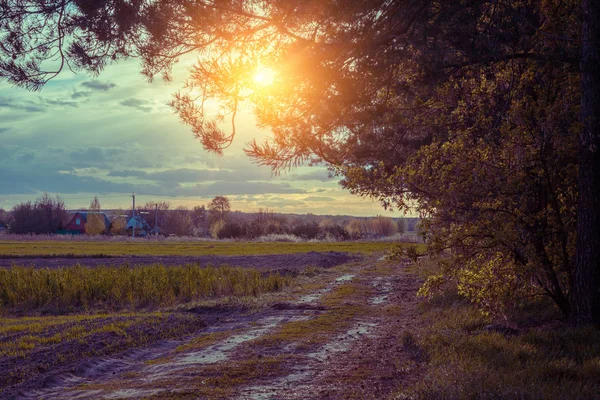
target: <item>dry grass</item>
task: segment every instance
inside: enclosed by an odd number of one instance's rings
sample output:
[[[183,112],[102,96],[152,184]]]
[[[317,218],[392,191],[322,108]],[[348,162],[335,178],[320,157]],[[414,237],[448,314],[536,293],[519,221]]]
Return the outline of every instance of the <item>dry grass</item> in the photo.
[[[224,267],[202,267],[191,265],[176,267],[166,267],[162,265],[131,267],[103,267],[89,268],[77,266],[52,269],[37,269],[30,267],[13,267],[6,269],[0,269],[0,311],[11,313],[51,312],[56,313],[72,312],[86,310],[112,310],[151,308],[172,306],[197,300],[231,296],[256,296],[262,293],[278,291],[290,284],[292,278],[276,273],[265,275],[254,269],[248,269]]]
[[[499,322],[485,317],[463,298],[452,292],[433,297],[428,303],[422,304],[421,327],[419,331],[410,334],[412,345],[424,354],[420,377],[417,383],[401,390],[395,397],[401,399],[588,399],[598,398],[600,385],[600,330],[591,328],[576,328],[556,319],[549,319],[549,314],[542,304],[532,304],[526,315],[515,315],[515,321],[527,321],[528,325],[510,333],[485,328],[490,324]],[[426,265],[423,272],[435,270],[431,265]],[[536,315],[537,321],[531,320],[531,315]],[[533,313],[531,308],[538,308],[537,313]]]

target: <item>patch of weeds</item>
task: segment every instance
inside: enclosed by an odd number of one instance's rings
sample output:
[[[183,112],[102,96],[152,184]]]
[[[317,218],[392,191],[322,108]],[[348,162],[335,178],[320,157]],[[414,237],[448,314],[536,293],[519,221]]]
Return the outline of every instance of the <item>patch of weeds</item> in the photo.
[[[480,314],[474,307],[463,300],[448,294],[422,307],[422,328],[417,335],[402,335],[401,340],[405,348],[421,347],[427,356],[428,364],[418,382],[397,394],[397,398],[426,399],[585,399],[597,398],[600,388],[600,332],[592,328],[576,328],[554,324],[551,328],[542,326],[528,329],[524,333],[507,335],[482,329],[492,321]]]
[[[146,266],[128,267],[102,267],[88,268],[79,266],[50,269],[46,268],[20,267],[0,268],[0,310],[7,312],[31,313],[50,310],[61,313],[100,308],[115,310],[167,307],[198,300],[231,296],[257,296],[264,293],[280,291],[291,284],[292,278],[278,273],[264,274],[255,269],[222,267],[200,267],[196,265],[176,266],[167,267],[160,264]]]

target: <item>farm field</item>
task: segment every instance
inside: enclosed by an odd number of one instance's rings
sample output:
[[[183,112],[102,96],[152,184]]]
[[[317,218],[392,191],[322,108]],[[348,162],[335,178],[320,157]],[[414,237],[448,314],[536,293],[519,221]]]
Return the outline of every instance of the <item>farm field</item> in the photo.
[[[0,257],[27,256],[167,256],[205,256],[209,255],[224,256],[232,256],[288,254],[311,252],[342,252],[366,254],[387,251],[395,243],[391,242],[303,242],[296,243],[278,242],[220,242],[214,241],[180,242],[168,241],[164,242],[148,241],[141,239],[137,241],[52,241],[26,241],[0,241]]]
[[[479,313],[457,295],[436,297],[427,303],[415,295],[432,264],[426,261],[421,269],[407,261],[387,260],[378,249],[358,252],[358,256],[338,259],[319,267],[317,255],[326,260],[331,251],[296,254],[307,263],[299,263],[293,268],[261,268],[232,266],[166,265],[80,266],[59,266],[55,268],[9,267],[0,270],[0,399],[11,399],[337,399],[538,398],[577,399],[594,397],[600,389],[600,352],[597,332],[563,328],[555,323],[515,329],[508,333],[485,329],[494,320]],[[263,260],[278,254],[244,255],[237,259]],[[179,260],[181,256],[164,256]]]

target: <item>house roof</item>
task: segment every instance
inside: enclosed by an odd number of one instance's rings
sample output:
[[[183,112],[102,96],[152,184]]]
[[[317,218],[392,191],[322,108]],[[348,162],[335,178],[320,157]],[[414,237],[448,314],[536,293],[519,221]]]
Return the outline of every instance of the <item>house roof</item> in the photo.
[[[150,230],[151,228],[147,222],[143,217],[139,215],[135,215],[129,219],[125,228],[128,229],[141,229]]]
[[[74,218],[79,214],[81,218],[82,218],[84,223],[87,223],[87,218],[88,214],[98,214],[103,216],[104,218],[105,226],[109,228],[110,222],[110,221],[105,213],[99,212],[93,212],[79,211],[77,212],[76,212],[73,218]]]

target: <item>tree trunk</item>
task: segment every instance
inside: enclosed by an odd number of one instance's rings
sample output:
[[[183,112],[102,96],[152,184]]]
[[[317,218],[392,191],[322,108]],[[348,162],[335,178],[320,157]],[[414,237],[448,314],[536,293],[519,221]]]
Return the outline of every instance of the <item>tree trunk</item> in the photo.
[[[583,19],[582,32],[582,56],[580,65],[582,90],[581,111],[582,127],[579,139],[579,192],[577,234],[577,251],[575,277],[573,292],[574,315],[576,323],[580,325],[591,324],[600,324],[600,156],[600,17],[600,0],[582,0]]]

